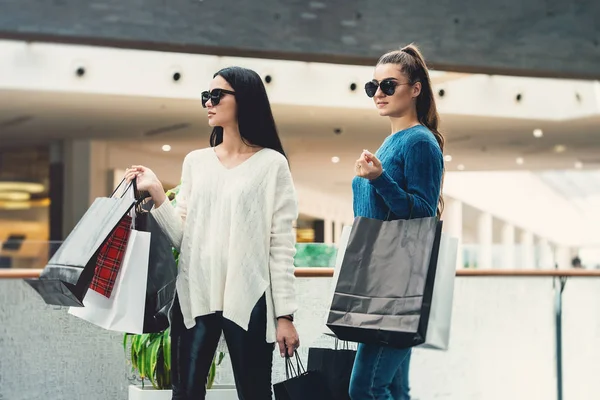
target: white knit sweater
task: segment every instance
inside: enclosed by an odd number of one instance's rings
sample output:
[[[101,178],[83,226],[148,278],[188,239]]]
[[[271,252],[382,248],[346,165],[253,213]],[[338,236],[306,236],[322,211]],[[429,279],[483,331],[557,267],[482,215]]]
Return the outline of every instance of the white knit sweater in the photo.
[[[167,202],[152,211],[159,224],[180,252],[177,291],[186,328],[194,327],[196,317],[222,311],[224,317],[247,330],[252,310],[262,295],[266,293],[267,313],[267,342],[276,342],[276,317],[295,313],[297,309],[294,272],[295,239],[293,222],[298,216],[297,199],[289,167],[285,157],[270,148],[261,150],[236,167],[228,169],[219,160],[213,148],[192,151],[184,160],[181,185],[176,207]]]

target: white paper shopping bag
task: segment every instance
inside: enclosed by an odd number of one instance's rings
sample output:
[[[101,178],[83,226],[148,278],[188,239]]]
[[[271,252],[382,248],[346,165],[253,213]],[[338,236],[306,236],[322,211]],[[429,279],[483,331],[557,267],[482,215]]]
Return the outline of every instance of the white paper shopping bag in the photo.
[[[334,273],[330,288],[328,303],[326,304],[331,305],[339,277],[341,267],[348,243],[352,227],[353,226],[345,226],[342,231],[340,238],[338,242],[338,246],[334,268]],[[332,331],[326,326],[324,329],[325,334],[329,335],[333,335]],[[328,316],[328,313],[326,313],[324,323],[326,324]]]
[[[150,233],[132,230],[130,236],[122,264],[117,276],[111,297],[109,298],[89,289],[83,301],[84,307],[70,307],[69,312],[70,314],[108,330],[120,332],[142,334],[143,329],[150,243]]]
[[[458,239],[449,236],[442,233],[441,238],[431,306],[425,340],[425,343],[417,347],[419,347],[442,350],[447,350],[449,345],[453,299],[454,286],[456,271],[456,265],[458,246]]]

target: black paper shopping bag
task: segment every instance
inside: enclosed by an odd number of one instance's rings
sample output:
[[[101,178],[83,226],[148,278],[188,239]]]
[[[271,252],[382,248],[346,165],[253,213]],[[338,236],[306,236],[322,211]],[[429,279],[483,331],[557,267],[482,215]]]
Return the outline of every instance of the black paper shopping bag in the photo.
[[[286,380],[282,382],[278,383],[273,386],[276,400],[331,400],[332,398],[327,388],[323,377],[317,372],[305,371],[297,352],[295,353],[296,367],[291,358],[286,355]]]
[[[376,344],[399,348],[406,348],[424,343],[426,334],[435,278],[442,223],[435,217],[388,221],[357,217],[354,222],[339,274],[328,318],[327,325],[339,339],[354,342]]]
[[[135,229],[151,233],[151,242],[149,259],[143,333],[157,333],[163,331],[169,327],[168,312],[174,300],[176,288],[177,266],[170,241],[158,224],[156,220],[149,211],[153,206],[153,200],[141,205],[137,213]]]
[[[309,348],[307,371],[320,373],[331,395],[331,400],[350,400],[349,391],[350,381],[356,355],[356,350],[351,349],[346,345],[339,349],[336,341],[336,349],[322,348]]]

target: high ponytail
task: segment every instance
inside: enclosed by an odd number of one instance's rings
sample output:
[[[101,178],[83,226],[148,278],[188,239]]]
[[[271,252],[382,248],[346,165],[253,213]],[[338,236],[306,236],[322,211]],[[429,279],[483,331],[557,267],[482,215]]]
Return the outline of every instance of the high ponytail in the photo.
[[[417,117],[420,123],[431,131],[435,137],[442,152],[444,151],[445,140],[443,134],[438,130],[439,122],[439,116],[428,70],[424,58],[419,50],[413,43],[404,47],[400,50],[393,51],[385,54],[379,59],[378,64],[397,64],[401,67],[401,72],[405,74],[411,84],[421,82],[421,91],[416,100],[416,105]],[[440,193],[437,215],[441,217],[444,207],[444,200]]]

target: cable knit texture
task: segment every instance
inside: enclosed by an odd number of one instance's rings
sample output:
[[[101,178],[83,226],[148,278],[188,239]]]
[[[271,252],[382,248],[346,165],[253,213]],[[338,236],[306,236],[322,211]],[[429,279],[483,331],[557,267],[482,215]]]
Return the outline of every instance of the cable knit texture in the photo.
[[[228,169],[219,160],[213,148],[208,148],[189,153],[183,162],[182,180],[176,207],[167,202],[152,211],[162,228],[180,252],[177,289],[186,328],[194,327],[196,317],[222,310],[224,316],[246,330],[252,309],[263,294],[267,295],[267,311],[270,322],[267,327],[267,342],[276,342],[276,317],[295,313],[297,309],[294,272],[295,239],[293,224],[298,215],[297,199],[287,160],[279,153],[270,149],[262,149],[238,166]]]
[[[371,181],[363,178],[355,177],[353,181],[354,215],[364,217],[382,220],[391,219],[408,219],[410,215],[410,200],[412,200],[412,218],[419,218],[435,216],[440,193],[443,170],[443,156],[440,148],[432,132],[422,125],[418,125],[388,136],[375,154],[382,164],[384,171],[380,177]]]

